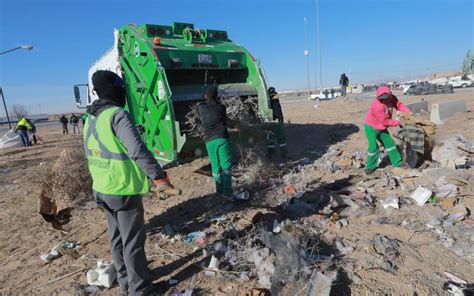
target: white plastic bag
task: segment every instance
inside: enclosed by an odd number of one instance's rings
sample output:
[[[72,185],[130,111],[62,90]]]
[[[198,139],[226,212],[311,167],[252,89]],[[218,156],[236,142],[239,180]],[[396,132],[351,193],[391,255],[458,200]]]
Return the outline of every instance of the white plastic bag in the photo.
[[[24,146],[24,145],[22,141],[21,136],[14,131],[13,130],[9,130],[5,135],[0,138],[0,148],[20,147]]]

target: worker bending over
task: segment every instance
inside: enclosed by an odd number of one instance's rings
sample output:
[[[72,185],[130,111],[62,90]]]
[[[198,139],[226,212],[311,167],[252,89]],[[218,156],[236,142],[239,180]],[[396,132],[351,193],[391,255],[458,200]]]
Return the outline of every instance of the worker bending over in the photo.
[[[411,111],[393,95],[389,87],[385,86],[380,86],[376,92],[376,97],[372,103],[366,115],[364,128],[368,142],[368,149],[366,166],[365,170],[368,175],[375,171],[378,165],[379,153],[380,153],[377,141],[381,142],[390,159],[392,166],[397,167],[401,166],[402,162],[401,156],[396,146],[387,129],[389,127],[400,126],[400,120],[392,120],[393,109],[407,113]]]
[[[107,219],[111,253],[114,265],[117,271],[117,280],[122,294],[139,295],[150,293],[151,281],[145,254],[145,245],[144,209],[141,195],[149,192],[149,185],[148,176],[161,191],[172,187],[166,174],[142,141],[140,135],[128,113],[123,109],[126,103],[126,94],[121,78],[113,72],[107,71],[98,71],[93,74],[92,79],[93,88],[100,99],[87,108],[88,117],[84,129],[84,148],[93,182],[93,190],[96,201],[104,210]]]
[[[204,102],[198,105],[198,112],[204,131],[204,140],[206,145],[206,149],[210,160],[213,178],[215,180],[216,192],[222,196],[227,200],[235,201],[248,199],[248,193],[244,192],[234,195],[232,185],[232,156],[231,145],[228,134],[226,108],[218,102],[217,86],[210,86],[205,90],[204,97]]]
[[[274,130],[267,132],[267,146],[268,152],[271,158],[274,158],[278,149],[280,154],[281,158],[286,158],[288,154],[288,150],[287,148],[285,130],[283,114],[281,106],[278,95],[274,87],[270,87],[268,90],[269,95],[271,99],[271,106],[273,113],[273,120],[277,120],[277,124]]]
[[[22,117],[17,123],[17,124],[14,129],[15,132],[20,135],[23,145],[26,147],[31,145],[28,133],[31,133],[33,136],[33,140],[36,145],[37,141],[37,138],[35,134],[36,132],[36,128],[32,121],[25,117]]]

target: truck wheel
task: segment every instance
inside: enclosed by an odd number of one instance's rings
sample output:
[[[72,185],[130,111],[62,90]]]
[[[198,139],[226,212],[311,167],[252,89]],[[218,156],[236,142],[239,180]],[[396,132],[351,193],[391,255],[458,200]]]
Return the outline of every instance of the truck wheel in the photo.
[[[467,84],[461,84],[463,85],[460,87],[465,88],[467,87]]]

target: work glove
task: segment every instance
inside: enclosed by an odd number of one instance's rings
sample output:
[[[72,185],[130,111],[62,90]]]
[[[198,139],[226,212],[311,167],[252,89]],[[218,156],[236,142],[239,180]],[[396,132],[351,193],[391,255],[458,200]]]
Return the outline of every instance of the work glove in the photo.
[[[182,194],[180,189],[175,189],[173,185],[172,185],[166,172],[164,172],[164,177],[160,179],[159,179],[152,180],[154,187],[150,190],[157,193],[157,196],[161,199],[165,199],[169,196],[178,195]]]
[[[172,189],[174,188],[172,184],[171,184],[168,176],[166,172],[164,172],[164,177],[160,179],[158,179],[152,180],[153,184],[155,185],[156,191],[161,192],[162,192],[168,189]]]

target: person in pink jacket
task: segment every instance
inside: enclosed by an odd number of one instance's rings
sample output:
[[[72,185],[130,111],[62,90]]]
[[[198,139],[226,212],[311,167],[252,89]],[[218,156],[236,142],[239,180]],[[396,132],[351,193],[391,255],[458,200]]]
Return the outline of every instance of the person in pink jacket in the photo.
[[[396,167],[400,166],[402,163],[401,155],[397,149],[395,143],[386,128],[391,127],[400,126],[400,120],[392,120],[393,111],[394,109],[402,112],[410,112],[410,110],[392,94],[391,89],[387,86],[380,86],[376,92],[376,97],[372,103],[366,115],[364,128],[368,142],[368,149],[366,166],[365,171],[369,174],[376,170],[380,151],[377,141],[381,142],[387,153],[393,166]]]

